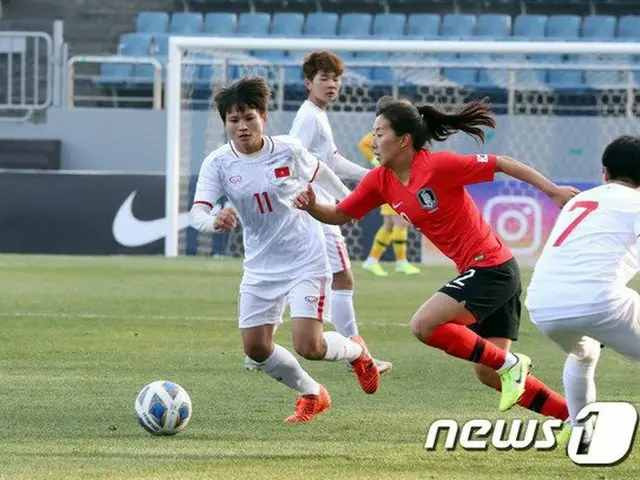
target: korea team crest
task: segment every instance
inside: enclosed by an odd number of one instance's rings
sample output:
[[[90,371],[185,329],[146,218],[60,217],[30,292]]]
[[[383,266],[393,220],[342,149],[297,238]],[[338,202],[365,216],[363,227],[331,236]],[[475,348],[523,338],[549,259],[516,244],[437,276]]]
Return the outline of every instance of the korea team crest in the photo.
[[[417,193],[417,198],[420,204],[423,208],[427,210],[432,211],[436,209],[438,205],[438,200],[434,192],[431,188],[421,188]]]

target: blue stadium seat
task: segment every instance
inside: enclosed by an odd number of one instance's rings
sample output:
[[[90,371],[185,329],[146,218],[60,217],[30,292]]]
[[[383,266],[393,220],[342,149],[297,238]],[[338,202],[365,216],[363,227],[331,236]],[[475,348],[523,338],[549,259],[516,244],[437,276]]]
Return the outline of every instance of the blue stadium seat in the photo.
[[[466,14],[448,14],[443,17],[440,33],[440,35],[444,37],[467,38],[473,35],[475,28],[475,16]]]
[[[271,18],[268,13],[242,13],[239,17],[236,33],[237,35],[258,36],[268,36]]]
[[[334,13],[313,12],[307,15],[307,17],[303,32],[305,36],[319,37],[332,36],[337,35],[338,15]]]
[[[579,70],[549,70],[548,73],[547,79],[549,86],[555,89],[577,89],[586,88],[586,84],[584,82],[583,72]],[[565,64],[569,64],[576,65],[576,61],[566,61]]]
[[[396,37],[403,36],[405,32],[406,18],[405,14],[377,14],[374,19],[372,32],[374,36],[381,37]]]
[[[640,39],[640,15],[627,15],[619,18],[618,29],[618,33],[617,37],[624,40],[636,40]]]
[[[519,38],[523,38],[542,39],[546,34],[546,29],[548,18],[546,15],[518,15],[515,20],[513,36]]]
[[[211,13],[207,13],[204,20],[204,33],[209,35],[222,36],[231,36],[234,34],[235,30],[236,15],[234,13],[218,12]]]
[[[202,32],[203,20],[201,13],[185,12],[179,12],[172,15],[169,28],[169,32],[174,34],[193,35],[197,35]]]
[[[596,88],[611,87],[616,85],[619,89],[622,84],[626,84],[628,79],[622,71],[615,70],[604,71],[584,70],[584,79],[585,83]],[[609,55],[580,55],[578,62],[585,64],[614,64],[618,65],[622,64],[631,63],[631,56]]]
[[[345,13],[341,18],[338,27],[338,32],[341,37],[367,37],[371,35],[372,15],[364,13]]]
[[[168,35],[159,34],[152,36],[149,46],[149,55],[162,63],[166,63],[168,52]],[[134,69],[134,77],[132,81],[135,83],[152,83],[153,80],[154,70],[153,66],[148,64],[137,64]]]
[[[578,38],[580,33],[581,17],[574,15],[551,15],[547,23],[547,32],[546,36],[549,38],[560,39],[574,39]]]
[[[516,84],[519,88],[528,87],[526,86],[538,88],[546,84],[546,71],[541,69],[532,70],[528,69],[524,70],[518,70],[516,73]],[[522,62],[535,63],[556,63],[551,59],[545,58],[548,56],[540,55],[531,55],[527,57],[520,55],[511,55],[507,58],[509,62],[514,62],[518,63]]]
[[[607,40],[612,39],[615,35],[616,23],[616,19],[614,16],[594,15],[584,17],[582,27],[582,37],[586,39]]]
[[[511,36],[511,18],[509,15],[497,14],[485,14],[479,16],[477,20],[476,36],[479,37],[502,38]]]
[[[480,68],[478,71],[478,85],[482,87],[496,87],[507,88],[509,84],[509,74],[508,69],[492,69]],[[516,58],[509,58],[509,56],[500,54],[488,55],[483,54],[476,57],[478,61],[488,65],[494,63],[517,63],[518,59]]]
[[[293,50],[288,52],[288,60],[298,64],[290,66],[285,67],[285,74],[286,84],[291,85],[299,85],[303,83],[302,72],[301,64],[304,57],[308,52],[297,50]]]
[[[149,46],[152,36],[148,34],[136,33],[127,33],[122,35],[121,34],[118,52],[119,54],[125,56],[148,56],[150,53]]]
[[[391,56],[390,64],[397,63],[392,68],[393,75],[400,84],[431,84],[440,82],[440,69],[437,65],[435,55],[420,53],[396,53]]]
[[[351,69],[357,71],[358,73],[371,80],[375,83],[388,85],[393,83],[393,74],[390,68],[385,66],[372,66],[370,67],[358,67]],[[383,64],[387,64],[390,58],[389,53],[358,52],[355,57],[355,60],[377,62]]]
[[[286,12],[278,12],[273,15],[271,27],[271,34],[275,36],[290,37],[298,37],[302,35],[302,33],[304,22],[304,16],[302,13]]]
[[[142,12],[138,14],[136,22],[136,31],[139,33],[167,33],[169,22],[169,15],[165,12]]]
[[[421,14],[413,14],[409,15],[407,25],[407,36],[412,37],[432,38],[439,35],[441,18],[438,14]]]
[[[475,85],[478,80],[478,68],[470,68],[442,67],[442,74],[445,79],[460,85]],[[453,62],[472,62],[477,61],[476,56],[470,54],[460,55],[459,57],[455,54],[438,54],[437,57],[439,61],[448,63]]]

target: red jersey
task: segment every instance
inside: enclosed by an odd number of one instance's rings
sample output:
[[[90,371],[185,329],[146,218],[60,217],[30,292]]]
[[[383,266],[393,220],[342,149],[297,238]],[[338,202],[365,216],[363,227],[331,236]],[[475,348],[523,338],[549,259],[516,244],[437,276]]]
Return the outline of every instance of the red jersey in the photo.
[[[351,194],[338,204],[338,208],[351,217],[359,219],[378,206],[387,203],[433,243],[441,252],[454,261],[460,273],[472,267],[487,267],[502,264],[514,256],[493,232],[464,186],[493,180],[497,161],[496,155],[461,155],[451,152],[431,152],[422,149],[414,155],[408,185],[404,186],[390,169],[379,167],[370,171]]]

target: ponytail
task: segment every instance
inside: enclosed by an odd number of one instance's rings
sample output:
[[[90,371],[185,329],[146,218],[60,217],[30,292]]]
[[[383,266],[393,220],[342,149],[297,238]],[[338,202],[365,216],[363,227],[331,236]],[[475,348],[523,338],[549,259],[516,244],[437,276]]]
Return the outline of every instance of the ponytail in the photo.
[[[457,111],[453,113],[444,112],[430,105],[416,107],[423,121],[423,127],[414,140],[414,147],[422,146],[433,141],[444,142],[451,134],[461,131],[466,133],[484,143],[485,139],[485,133],[481,126],[496,128],[496,123],[489,104],[486,98],[481,100],[475,100],[467,103]]]

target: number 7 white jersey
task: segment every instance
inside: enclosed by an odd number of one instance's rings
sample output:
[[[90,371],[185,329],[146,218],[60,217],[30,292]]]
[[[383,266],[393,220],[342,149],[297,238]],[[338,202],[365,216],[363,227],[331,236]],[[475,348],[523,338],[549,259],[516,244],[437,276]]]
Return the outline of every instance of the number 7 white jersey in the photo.
[[[581,193],[572,199],[562,210],[538,261],[527,293],[526,306],[532,312],[536,311],[536,320],[549,320],[601,313],[620,300],[626,285],[638,271],[637,244],[640,233],[640,191],[619,184],[609,183]]]
[[[324,276],[328,271],[325,240],[320,224],[305,212],[299,211],[292,206],[293,197],[313,181],[319,167],[319,161],[303,148],[299,140],[286,136],[264,137],[264,147],[257,153],[249,155],[239,153],[232,143],[228,143],[207,156],[201,167],[193,203],[214,204],[221,196],[226,195],[236,209],[243,228],[243,239],[245,252],[243,284],[248,285],[268,281],[290,280],[301,275]]]

